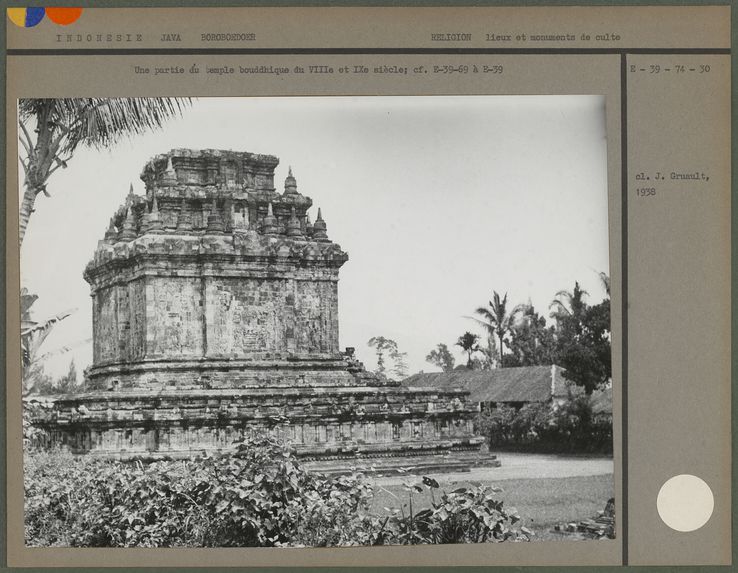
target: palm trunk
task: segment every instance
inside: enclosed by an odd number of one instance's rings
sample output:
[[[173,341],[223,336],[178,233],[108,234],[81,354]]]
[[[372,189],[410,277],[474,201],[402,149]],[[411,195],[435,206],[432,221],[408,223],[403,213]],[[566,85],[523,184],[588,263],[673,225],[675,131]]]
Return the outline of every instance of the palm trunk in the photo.
[[[503,361],[503,335],[502,333],[498,333],[499,342],[500,346],[499,350],[500,354],[500,368],[504,368]]]
[[[22,201],[20,206],[19,221],[19,244],[22,245],[28,224],[31,214],[34,210],[34,205],[38,192],[34,187],[27,183],[26,183]]]
[[[33,148],[27,158],[25,174],[25,189],[21,203],[19,217],[19,244],[22,245],[30,217],[33,212],[36,198],[40,192],[45,192],[45,184],[50,174],[50,170],[55,158],[58,145],[53,143],[53,135],[50,120],[54,100],[46,100],[36,119],[36,127],[37,137],[34,144],[29,138],[28,144]]]

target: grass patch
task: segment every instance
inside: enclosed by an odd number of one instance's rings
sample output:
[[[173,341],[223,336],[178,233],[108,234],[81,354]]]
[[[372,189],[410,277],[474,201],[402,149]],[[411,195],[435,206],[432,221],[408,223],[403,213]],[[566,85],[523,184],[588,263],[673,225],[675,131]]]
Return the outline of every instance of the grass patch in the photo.
[[[506,507],[515,507],[522,519],[520,525],[524,525],[535,532],[538,539],[558,539],[559,535],[549,532],[554,525],[596,517],[598,511],[603,510],[608,499],[614,496],[613,475],[598,475],[557,478],[535,478],[500,480],[484,480],[480,483],[501,487],[504,491],[498,494],[500,499],[504,501]],[[408,494],[401,485],[376,486],[371,511],[382,513],[385,507],[397,507],[408,504]],[[416,510],[425,507],[429,507],[432,502],[431,496],[427,489],[420,493],[413,494],[413,506]],[[441,489],[450,490],[469,483],[465,481],[443,482]]]

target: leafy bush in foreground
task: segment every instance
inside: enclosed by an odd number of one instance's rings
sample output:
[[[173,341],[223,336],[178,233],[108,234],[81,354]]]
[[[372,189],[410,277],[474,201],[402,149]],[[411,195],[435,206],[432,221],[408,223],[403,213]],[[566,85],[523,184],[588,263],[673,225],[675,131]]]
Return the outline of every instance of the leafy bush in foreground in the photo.
[[[238,443],[235,454],[181,461],[161,461],[148,464],[73,457],[62,452],[31,452],[25,456],[25,544],[34,546],[139,547],[333,546],[500,541],[522,537],[508,526],[518,518],[494,499],[493,489],[461,489],[442,495],[439,503],[406,518],[401,510],[378,516],[368,512],[374,494],[371,482],[358,472],[333,478],[303,470],[286,445],[274,438],[261,436]],[[427,478],[413,486],[413,491],[439,487],[435,480]]]
[[[404,482],[404,487],[409,495],[409,508],[406,514],[403,507],[392,510],[392,520],[396,528],[398,540],[404,544],[424,544],[477,543],[501,541],[527,541],[534,534],[524,526],[518,531],[510,526],[521,520],[514,508],[504,509],[503,502],[494,498],[502,489],[490,486],[472,485],[458,488],[450,492],[441,491],[440,500],[436,501],[435,492],[440,486],[436,480],[426,476],[419,482]],[[423,492],[422,484],[430,489],[432,497],[432,507],[413,513],[413,492]]]

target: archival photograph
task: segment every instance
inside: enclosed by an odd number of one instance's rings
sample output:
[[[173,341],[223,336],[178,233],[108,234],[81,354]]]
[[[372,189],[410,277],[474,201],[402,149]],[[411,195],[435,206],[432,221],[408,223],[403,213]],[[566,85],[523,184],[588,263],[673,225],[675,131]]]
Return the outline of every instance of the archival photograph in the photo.
[[[610,298],[605,98],[597,95],[543,96],[479,96],[22,99],[18,101],[19,210],[25,543],[30,547],[316,547],[602,540],[615,538]]]

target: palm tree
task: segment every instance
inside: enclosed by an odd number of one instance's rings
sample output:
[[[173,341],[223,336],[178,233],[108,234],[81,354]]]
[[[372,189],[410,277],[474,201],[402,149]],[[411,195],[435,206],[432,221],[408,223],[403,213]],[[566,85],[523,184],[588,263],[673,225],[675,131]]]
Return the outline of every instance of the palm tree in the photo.
[[[493,293],[493,300],[489,302],[488,307],[480,307],[476,309],[475,313],[482,317],[482,319],[472,318],[483,326],[491,336],[496,336],[499,343],[499,354],[500,367],[503,367],[503,343],[505,335],[509,332],[512,324],[515,320],[518,314],[526,309],[526,305],[516,305],[509,314],[507,309],[508,301],[506,292],[503,298],[495,291]]]
[[[479,351],[478,341],[479,337],[478,335],[467,331],[460,337],[455,345],[461,347],[463,351],[468,354],[467,368],[472,368],[472,353]]]
[[[557,292],[554,299],[548,307],[551,311],[550,316],[555,319],[560,323],[565,318],[570,317],[581,318],[587,307],[585,300],[584,300],[588,293],[580,287],[578,282],[576,282],[572,292],[564,290]],[[609,279],[607,283],[609,285]]]
[[[19,239],[21,245],[39,193],[49,196],[46,186],[50,177],[57,169],[66,167],[76,149],[81,145],[96,148],[108,147],[116,143],[123,137],[142,133],[150,129],[160,128],[167,119],[179,115],[190,102],[189,98],[50,98],[46,99],[20,99],[19,104],[19,138],[23,151],[20,158],[25,177],[23,198],[21,202],[19,218]]]

